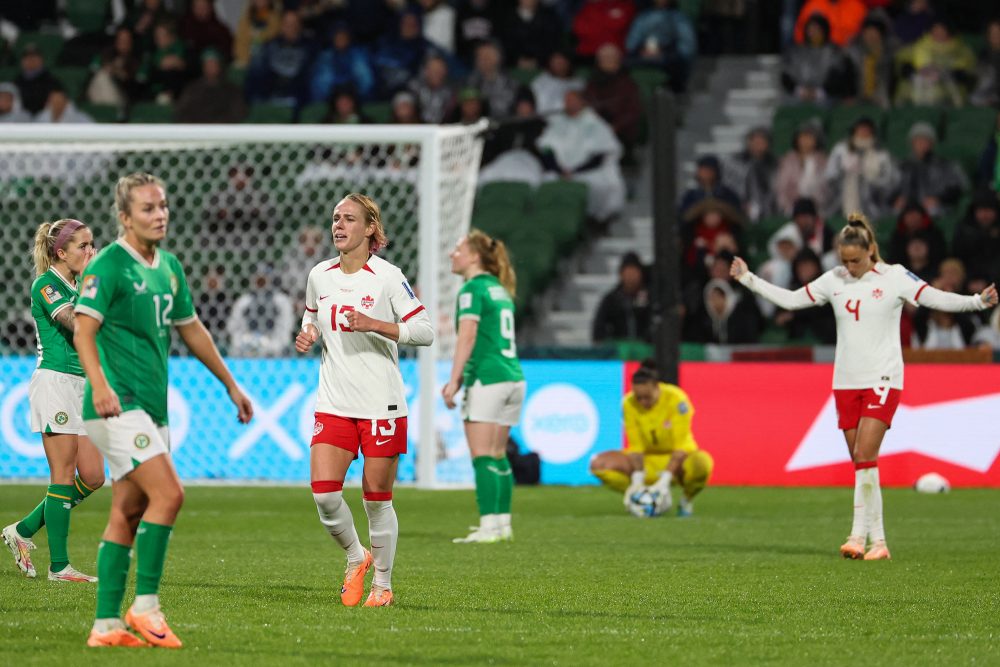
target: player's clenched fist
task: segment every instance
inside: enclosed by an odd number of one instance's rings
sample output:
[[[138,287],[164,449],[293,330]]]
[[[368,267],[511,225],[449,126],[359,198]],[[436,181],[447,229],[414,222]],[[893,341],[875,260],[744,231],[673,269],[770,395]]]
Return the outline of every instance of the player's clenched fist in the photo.
[[[738,280],[749,270],[746,263],[741,257],[735,257],[731,265],[730,274],[733,278]]]
[[[295,341],[296,350],[301,353],[307,352],[318,339],[319,335],[318,329],[313,324],[307,324],[297,335]]]
[[[371,332],[376,330],[378,322],[372,318],[355,310],[352,310],[345,313],[348,325],[351,330],[355,332]]]

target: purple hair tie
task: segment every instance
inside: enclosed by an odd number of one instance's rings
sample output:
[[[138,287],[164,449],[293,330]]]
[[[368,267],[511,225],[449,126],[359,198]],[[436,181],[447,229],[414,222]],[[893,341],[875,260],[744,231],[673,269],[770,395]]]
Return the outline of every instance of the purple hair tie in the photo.
[[[69,239],[76,231],[85,226],[81,221],[73,219],[69,219],[63,226],[56,238],[53,248],[53,255],[66,244]]]

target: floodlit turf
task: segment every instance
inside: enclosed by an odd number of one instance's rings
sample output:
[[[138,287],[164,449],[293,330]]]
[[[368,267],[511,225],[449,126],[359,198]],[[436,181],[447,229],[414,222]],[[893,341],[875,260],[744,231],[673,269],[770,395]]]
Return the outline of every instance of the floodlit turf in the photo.
[[[173,628],[187,645],[182,651],[144,650],[141,664],[370,664],[458,665],[473,664],[657,665],[738,664],[843,665],[1000,664],[1000,491],[968,490],[924,497],[903,489],[885,491],[886,520],[893,562],[841,561],[836,551],[849,529],[852,497],[849,489],[709,489],[697,503],[695,518],[641,520],[624,514],[619,497],[601,489],[536,488],[515,490],[515,543],[492,545],[452,545],[473,519],[472,493],[397,490],[396,502],[401,530],[394,581],[398,607],[385,609],[343,608],[338,601],[343,555],[319,525],[308,488],[190,488],[169,552],[161,599]],[[126,649],[87,649],[84,645],[95,603],[92,586],[50,583],[43,577],[48,560],[44,530],[37,538],[38,580],[23,579],[5,549],[0,555],[0,652],[4,664],[103,665],[136,657]],[[106,488],[74,511],[70,547],[73,564],[91,574],[110,495]],[[4,486],[0,488],[0,525],[7,525],[41,498],[42,487]],[[359,489],[346,491],[362,533],[367,536]]]

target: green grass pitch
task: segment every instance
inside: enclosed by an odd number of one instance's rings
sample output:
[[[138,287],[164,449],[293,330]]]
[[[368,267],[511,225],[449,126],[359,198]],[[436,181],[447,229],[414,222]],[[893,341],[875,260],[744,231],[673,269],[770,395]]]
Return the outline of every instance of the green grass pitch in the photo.
[[[642,520],[626,515],[617,496],[598,488],[517,488],[515,495],[515,543],[490,545],[452,545],[474,518],[472,492],[397,490],[396,503],[401,531],[394,576],[397,607],[384,609],[344,608],[338,603],[343,554],[320,527],[308,488],[191,487],[171,543],[161,597],[172,626],[187,646],[180,651],[142,650],[142,665],[258,664],[563,665],[730,665],[753,664],[832,665],[1000,664],[1000,491],[963,489],[944,496],[921,496],[907,489],[885,490],[886,521],[893,562],[841,561],[836,552],[850,525],[851,489],[709,489],[698,499],[695,518]],[[99,665],[135,662],[134,650],[85,648],[94,606],[93,587],[48,582],[43,576],[48,560],[44,531],[37,538],[38,580],[23,579],[5,549],[0,555],[0,651],[4,664]],[[93,573],[96,548],[107,513],[110,491],[105,488],[74,512],[70,548],[74,565]],[[41,498],[43,487],[0,486],[0,526],[15,520]],[[366,541],[367,531],[358,488],[345,492]]]

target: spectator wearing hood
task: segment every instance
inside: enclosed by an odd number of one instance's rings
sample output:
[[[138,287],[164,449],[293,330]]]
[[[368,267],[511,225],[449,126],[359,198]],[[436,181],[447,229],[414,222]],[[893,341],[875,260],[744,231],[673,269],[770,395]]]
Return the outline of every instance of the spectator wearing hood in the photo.
[[[18,88],[23,109],[35,116],[45,107],[51,91],[62,86],[57,78],[48,70],[41,50],[33,43],[29,43],[22,49],[20,63],[20,70],[13,82]]]
[[[964,106],[974,81],[976,70],[976,57],[959,36],[954,34],[949,24],[942,19],[936,17],[929,32],[914,44],[901,64],[901,80],[897,88],[894,101],[896,105],[926,105],[958,107]]]
[[[508,116],[513,109],[515,99],[520,87],[518,83],[504,72],[502,51],[499,43],[492,41],[480,44],[476,49],[475,55],[474,70],[469,76],[465,85],[478,90],[488,103],[490,118],[500,118]]]
[[[212,0],[191,0],[187,11],[179,26],[179,35],[192,51],[195,58],[200,58],[203,52],[209,49],[214,50],[228,61],[233,51],[233,38],[230,30],[216,15]]]
[[[850,96],[858,103],[877,106],[886,110],[891,105],[894,61],[894,50],[887,38],[887,26],[883,21],[873,17],[866,19],[858,36],[854,38],[844,52],[852,68]]]
[[[451,54],[455,53],[455,34],[457,13],[453,6],[444,0],[418,0],[418,4],[422,12],[422,32],[429,42],[445,52]]]
[[[315,47],[312,41],[304,35],[299,14],[293,10],[285,10],[282,15],[280,32],[278,36],[262,44],[255,53],[249,68],[246,83],[246,97],[252,103],[270,103],[299,107],[309,100],[309,71],[315,55]]]
[[[888,152],[879,145],[875,123],[869,117],[862,117],[853,124],[848,137],[836,144],[831,152],[824,177],[830,196],[827,209],[827,216],[838,215],[846,217],[854,212],[860,211],[875,220],[892,212],[891,197],[898,178],[898,173]]]
[[[713,278],[708,280],[702,290],[703,298],[699,308],[686,319],[686,334],[684,338],[693,342],[728,345],[741,344],[750,344],[758,342],[762,326],[762,318],[752,294],[743,286],[724,278]]]
[[[822,344],[831,345],[836,343],[836,322],[832,308],[824,307],[820,308],[809,308],[792,311],[779,311],[775,316],[775,323],[786,330],[791,340],[811,340]],[[798,290],[820,277],[823,272],[822,264],[819,256],[809,248],[802,248],[792,262],[792,275],[791,290]]]
[[[346,86],[354,87],[361,99],[370,99],[375,89],[375,72],[368,52],[364,48],[353,45],[353,37],[349,26],[344,23],[337,23],[332,30],[330,44],[318,54],[312,65],[310,73],[310,93],[313,102],[325,102],[329,100],[333,91]]]
[[[0,84],[0,123],[17,123],[32,122],[32,115],[22,108],[19,92],[17,86],[12,83],[4,82]]]
[[[795,28],[795,41],[800,44],[808,40],[808,22],[815,18],[822,18],[827,24],[831,42],[842,47],[849,43],[859,31],[868,12],[868,8],[862,0],[807,0],[799,13]]]
[[[849,71],[845,68],[845,58],[840,48],[830,41],[830,25],[824,17],[816,15],[809,18],[805,24],[805,40],[787,50],[784,55],[781,79],[785,91],[794,101],[813,104],[825,104],[832,98],[842,97],[849,89]]]
[[[42,111],[36,115],[34,121],[40,123],[94,123],[93,119],[87,114],[77,109],[64,89],[60,87],[53,89],[50,93],[46,104]]]
[[[712,198],[702,200],[688,209],[684,215],[681,228],[681,243],[683,255],[682,272],[682,283],[687,284],[694,280],[702,284],[707,277],[707,270],[719,253],[727,251],[735,255],[740,254],[742,243],[744,218],[742,211],[723,201]]]
[[[773,216],[777,211],[777,204],[775,194],[775,182],[778,166],[778,162],[771,150],[771,137],[768,129],[761,127],[750,129],[745,138],[745,149],[724,162],[724,181],[740,196],[745,214],[751,222],[756,222],[765,217]]]
[[[188,85],[184,90],[174,108],[174,121],[180,123],[240,123],[246,116],[247,112],[240,88],[225,77],[225,66],[223,56],[213,49],[206,49],[201,56],[201,77]]]
[[[690,69],[698,50],[697,36],[694,28],[686,14],[677,8],[676,0],[653,0],[652,5],[638,15],[629,28],[625,47],[633,65],[662,68],[668,75],[668,83],[675,92],[682,92],[685,88]]]
[[[824,177],[828,156],[824,147],[824,139],[821,124],[809,121],[799,126],[792,139],[792,148],[781,157],[775,179],[775,195],[780,214],[791,215],[796,199],[809,198],[821,209],[825,209],[828,195]]]
[[[951,212],[961,196],[970,186],[968,179],[960,166],[954,161],[942,157],[934,152],[937,137],[935,129],[928,122],[917,122],[911,128],[908,135],[911,147],[911,155],[900,164],[900,177],[894,195],[894,210],[900,212],[907,202],[914,201],[920,202],[929,215],[936,217]]]
[[[738,195],[722,182],[720,161],[713,155],[703,155],[696,161],[695,182],[693,187],[687,189],[682,196],[679,208],[679,214],[683,217],[691,207],[706,198],[712,198],[721,201],[741,210],[742,204]]]
[[[793,206],[791,220],[780,228],[776,235],[794,231],[799,235],[801,247],[810,249],[818,256],[822,256],[834,248],[835,234],[819,215],[816,205],[810,198],[799,198]]]
[[[587,83],[584,94],[596,112],[610,124],[626,152],[630,153],[638,139],[642,120],[642,104],[639,88],[635,81],[623,67],[622,51],[616,44],[606,43],[596,51],[596,66]]]
[[[594,343],[623,340],[638,340],[651,343],[651,301],[648,286],[647,271],[636,252],[629,252],[622,256],[619,266],[619,280],[617,285],[602,297],[594,316],[592,326],[592,338]]]
[[[966,215],[956,227],[953,244],[953,255],[962,261],[971,274],[985,277],[991,282],[1000,282],[1000,203],[995,192],[988,190],[981,190],[976,193]]]
[[[775,285],[786,289],[790,288],[793,276],[792,269],[792,263],[802,246],[802,239],[798,230],[792,225],[784,225],[768,240],[768,253],[769,257],[756,271],[757,275]],[[773,303],[758,295],[757,300],[759,309],[765,317],[771,318],[777,308]]]
[[[916,273],[907,261],[908,256],[907,247],[912,238],[921,238],[928,246],[927,261],[934,272],[947,253],[947,245],[943,234],[939,228],[935,226],[927,211],[919,202],[910,201],[902,209],[897,219],[897,225],[890,242],[887,254],[888,261],[895,263],[902,263]]]

